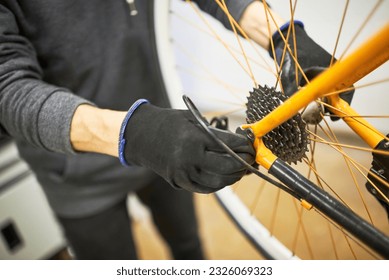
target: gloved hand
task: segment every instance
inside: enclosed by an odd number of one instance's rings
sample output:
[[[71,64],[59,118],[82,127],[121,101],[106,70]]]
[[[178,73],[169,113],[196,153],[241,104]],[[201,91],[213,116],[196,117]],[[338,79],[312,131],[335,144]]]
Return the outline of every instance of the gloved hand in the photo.
[[[167,180],[173,187],[185,189],[193,192],[206,193],[214,192],[239,180],[247,172],[244,166],[229,155],[205,133],[190,112],[186,110],[163,109],[149,104],[143,104],[138,107],[129,120],[124,132],[125,145],[124,152],[124,157],[127,162],[149,168]],[[250,164],[254,163],[255,152],[249,140],[241,135],[217,129],[213,129],[218,137],[242,158]]]
[[[311,39],[305,31],[302,23],[296,20],[294,24],[298,62],[308,79],[309,81],[330,66],[332,56],[325,50]],[[290,96],[296,92],[299,86],[304,86],[306,82],[298,68],[298,83],[296,83],[296,70],[295,63],[289,52],[286,50],[284,61],[282,65],[281,80],[284,92],[287,96]],[[273,34],[273,39],[276,58],[277,63],[280,65],[285,44],[278,31]],[[350,91],[340,94],[340,97],[350,104],[355,90],[350,90]],[[295,49],[292,33],[289,34],[288,43],[293,54]],[[288,23],[280,28],[285,39],[286,38],[289,25]],[[269,51],[270,56],[274,59],[272,49],[270,44]]]

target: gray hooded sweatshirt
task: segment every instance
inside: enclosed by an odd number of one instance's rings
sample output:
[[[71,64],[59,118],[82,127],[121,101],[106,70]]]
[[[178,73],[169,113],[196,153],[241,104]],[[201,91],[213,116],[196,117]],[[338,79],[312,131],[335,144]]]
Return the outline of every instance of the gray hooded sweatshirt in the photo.
[[[163,107],[169,107],[169,102],[160,78],[153,41],[152,16],[153,1],[142,0],[136,1],[138,14],[132,17],[126,0],[52,0],[48,1],[36,0],[0,0],[0,135],[8,135],[15,139],[21,156],[25,159],[38,178],[54,211],[63,217],[80,217],[100,211],[121,199],[130,191],[134,191],[148,184],[155,179],[155,174],[149,170],[136,166],[122,167],[117,158],[104,155],[89,153],[76,153],[72,148],[69,137],[70,125],[75,110],[80,104],[87,103],[103,108],[126,111],[134,101],[140,98],[149,99],[152,104]],[[198,0],[197,4],[228,27],[229,21],[214,1]],[[253,0],[226,1],[232,15],[238,20],[246,7]]]

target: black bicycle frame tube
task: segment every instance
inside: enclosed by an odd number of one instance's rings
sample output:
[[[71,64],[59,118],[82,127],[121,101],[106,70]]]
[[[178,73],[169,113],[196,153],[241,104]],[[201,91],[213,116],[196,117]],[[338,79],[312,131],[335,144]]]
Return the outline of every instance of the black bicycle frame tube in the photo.
[[[314,184],[281,160],[277,159],[273,164],[269,170],[270,173],[290,188],[303,199],[312,205],[318,210],[341,227],[343,228],[373,250],[385,258],[389,260],[389,238],[360,217],[342,203],[340,202],[325,191]]]

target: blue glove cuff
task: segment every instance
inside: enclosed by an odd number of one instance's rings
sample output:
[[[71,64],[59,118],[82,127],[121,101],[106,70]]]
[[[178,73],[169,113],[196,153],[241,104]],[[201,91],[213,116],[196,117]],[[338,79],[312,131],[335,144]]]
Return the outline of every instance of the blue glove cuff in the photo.
[[[128,111],[123,121],[120,129],[119,140],[119,146],[118,144],[119,152],[119,157],[120,163],[124,166],[129,166],[129,165],[124,156],[124,152],[126,141],[124,137],[124,134],[128,123],[133,114],[138,107],[145,103],[150,103],[148,100],[144,99],[140,99],[133,103],[133,104]]]
[[[281,26],[279,28],[282,33],[283,31],[288,29],[290,25],[291,21],[289,21],[287,22]],[[295,20],[293,21],[294,25],[297,25],[304,29],[304,24],[303,22],[298,20]],[[278,34],[278,30],[272,35],[273,39],[275,35]]]

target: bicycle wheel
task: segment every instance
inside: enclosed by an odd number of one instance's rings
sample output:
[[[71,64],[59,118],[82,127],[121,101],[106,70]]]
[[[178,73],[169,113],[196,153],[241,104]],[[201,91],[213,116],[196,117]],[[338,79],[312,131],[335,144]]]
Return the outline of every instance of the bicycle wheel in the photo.
[[[181,97],[183,93],[188,94],[207,117],[228,115],[233,127],[245,123],[246,97],[256,84],[275,86],[277,79],[275,67],[265,51],[239,36],[225,30],[220,24],[201,12],[194,4],[180,1],[155,1],[155,32],[162,76],[173,107],[183,108]],[[233,186],[224,189],[216,194],[218,201],[256,248],[267,258],[287,259],[294,258],[321,259],[372,259],[380,257],[340,228],[314,210],[306,211],[294,198],[250,174]],[[308,127],[310,144],[306,156],[302,161],[292,165],[318,185],[332,194],[387,235],[389,231],[387,215],[383,206],[365,188],[366,178],[372,159],[371,152],[341,121],[333,122],[327,116],[317,125]],[[334,12],[334,7],[339,7],[339,2],[321,1],[300,1],[297,6],[295,1],[278,1],[271,6],[286,19],[293,17],[304,21],[308,32],[314,39],[341,60],[344,52],[348,52],[387,21],[388,2],[368,3],[364,1],[346,2]],[[355,85],[356,91],[352,105],[382,132],[387,133],[387,106],[389,97],[382,95],[389,79],[385,75],[389,69],[386,63]],[[341,176],[334,176],[337,170],[341,170]],[[294,11],[291,17],[288,11]]]

